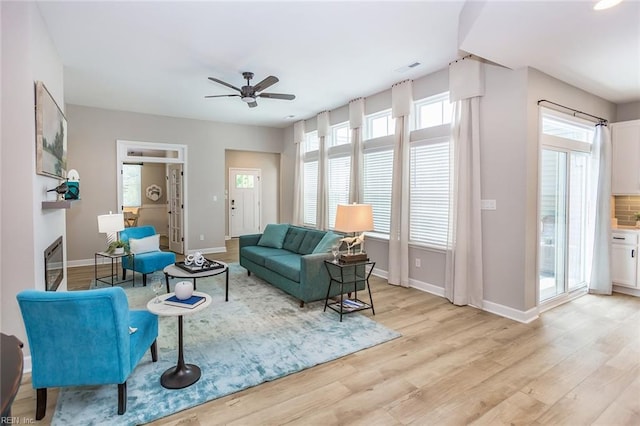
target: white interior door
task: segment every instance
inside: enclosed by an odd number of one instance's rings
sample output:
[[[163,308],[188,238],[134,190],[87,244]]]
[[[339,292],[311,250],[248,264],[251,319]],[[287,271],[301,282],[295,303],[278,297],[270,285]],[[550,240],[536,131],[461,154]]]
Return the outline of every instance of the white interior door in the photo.
[[[167,201],[169,230],[168,234],[169,244],[169,250],[182,254],[184,251],[184,236],[183,223],[184,217],[183,184],[183,178],[182,164],[168,164],[166,169],[167,171]]]
[[[261,229],[261,169],[247,169],[229,168],[229,236],[236,237],[242,235],[259,233]]]

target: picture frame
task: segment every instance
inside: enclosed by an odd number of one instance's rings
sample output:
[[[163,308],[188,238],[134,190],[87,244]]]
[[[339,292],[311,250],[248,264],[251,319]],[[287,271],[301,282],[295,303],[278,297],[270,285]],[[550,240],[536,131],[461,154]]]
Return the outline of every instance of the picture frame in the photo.
[[[36,173],[58,179],[65,179],[67,166],[67,121],[62,111],[42,81],[36,81],[35,86],[36,136]]]

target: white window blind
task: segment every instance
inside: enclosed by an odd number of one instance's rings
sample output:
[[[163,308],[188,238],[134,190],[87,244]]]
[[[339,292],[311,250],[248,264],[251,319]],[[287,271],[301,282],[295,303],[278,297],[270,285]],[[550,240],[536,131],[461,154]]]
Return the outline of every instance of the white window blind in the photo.
[[[329,158],[328,163],[328,207],[329,227],[333,228],[335,224],[335,217],[338,204],[348,204],[349,200],[350,161],[350,156],[341,156],[343,157]]]
[[[305,162],[303,171],[304,175],[303,202],[304,203],[303,210],[303,222],[307,225],[316,225],[317,195],[318,181],[318,164],[317,160],[312,162]]]
[[[390,230],[391,195],[392,185],[393,155],[393,151],[389,149],[387,150],[377,150],[364,153],[363,175],[364,179],[363,186],[363,203],[372,205],[374,222],[374,231],[381,233],[388,234]]]
[[[437,139],[436,141],[423,141],[412,144],[410,152],[410,241],[442,248],[446,247],[447,241],[449,198],[449,144],[448,140]]]

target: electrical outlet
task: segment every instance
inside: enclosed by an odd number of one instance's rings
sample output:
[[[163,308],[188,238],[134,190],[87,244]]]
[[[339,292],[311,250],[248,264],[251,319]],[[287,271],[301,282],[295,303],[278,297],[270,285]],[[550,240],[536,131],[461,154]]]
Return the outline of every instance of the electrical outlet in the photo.
[[[421,260],[420,258],[416,258],[415,261],[415,266],[416,268],[420,268],[421,266]]]
[[[200,237],[200,241],[204,241],[204,234],[200,234],[199,239]]]

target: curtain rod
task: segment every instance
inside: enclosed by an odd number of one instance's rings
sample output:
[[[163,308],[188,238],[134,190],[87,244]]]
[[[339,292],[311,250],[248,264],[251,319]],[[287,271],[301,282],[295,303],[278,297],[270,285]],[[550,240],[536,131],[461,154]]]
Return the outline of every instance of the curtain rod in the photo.
[[[539,105],[544,102],[569,110],[573,112],[574,118],[577,114],[581,114],[598,120],[600,122],[597,124],[602,124],[606,125],[608,122],[608,120],[603,118],[571,108],[551,101],[544,99],[537,101],[538,106]]]

